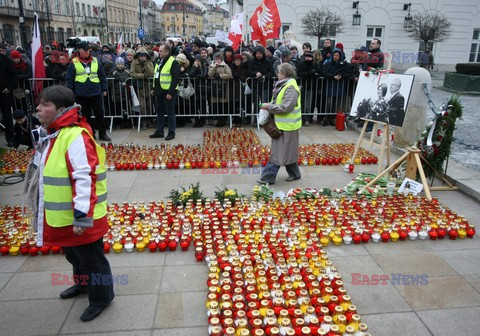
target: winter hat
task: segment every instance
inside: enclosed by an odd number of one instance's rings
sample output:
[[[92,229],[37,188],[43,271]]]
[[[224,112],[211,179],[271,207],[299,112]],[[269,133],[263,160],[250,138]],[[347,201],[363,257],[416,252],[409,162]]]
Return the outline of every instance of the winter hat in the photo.
[[[304,57],[312,57],[313,59],[313,53],[309,51],[308,51],[304,53]]]
[[[343,52],[344,48],[343,43],[338,43],[334,46],[339,49]]]
[[[115,64],[122,64],[122,66],[125,62],[123,58],[121,57],[117,57],[115,60]]]
[[[269,50],[271,54],[274,54],[275,50],[276,49],[272,46],[267,46],[269,47],[265,48]]]
[[[243,60],[243,58],[241,54],[235,54],[234,59],[234,60],[238,59]]]
[[[22,119],[26,114],[23,110],[16,110],[15,112],[14,110],[12,117],[13,115],[13,119],[18,120],[18,119]]]
[[[291,54],[290,50],[286,49],[287,50],[283,50],[281,55],[283,59],[284,58],[285,58],[291,55]]]
[[[22,58],[21,53],[18,51],[17,50],[13,50],[12,52],[11,50],[10,57],[11,59],[20,58]]]

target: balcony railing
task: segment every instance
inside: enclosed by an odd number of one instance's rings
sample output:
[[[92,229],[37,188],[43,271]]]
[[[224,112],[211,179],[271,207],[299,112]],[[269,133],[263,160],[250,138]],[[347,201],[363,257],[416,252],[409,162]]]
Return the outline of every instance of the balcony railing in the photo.
[[[10,16],[19,18],[19,9],[15,7],[0,7],[0,15]],[[24,9],[24,17],[28,19],[33,19],[34,15],[34,13],[33,11],[28,9]],[[36,12],[38,13],[41,18],[43,16],[41,15],[46,13]]]

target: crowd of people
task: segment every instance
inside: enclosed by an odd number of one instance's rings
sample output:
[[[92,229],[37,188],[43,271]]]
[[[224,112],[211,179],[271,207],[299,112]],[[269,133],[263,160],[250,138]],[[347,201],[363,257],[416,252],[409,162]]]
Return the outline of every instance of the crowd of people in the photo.
[[[46,77],[63,84],[74,91],[76,100],[93,129],[97,129],[100,140],[108,140],[104,119],[105,115],[123,116],[121,127],[132,127],[133,122],[126,117],[126,105],[141,116],[157,115],[156,124],[152,118],[141,118],[141,129],[156,128],[151,137],[164,137],[164,127],[168,127],[167,141],[175,137],[175,129],[193,121],[193,127],[201,127],[208,121],[219,127],[225,126],[228,115],[234,115],[234,126],[250,121],[242,115],[242,110],[253,116],[258,110],[258,104],[270,101],[274,81],[277,77],[279,66],[285,63],[292,65],[296,71],[302,99],[302,125],[309,126],[313,121],[312,111],[318,111],[317,122],[326,126],[334,124],[334,115],[338,109],[346,109],[345,102],[351,100],[360,71],[383,67],[384,60],[380,39],[373,39],[368,50],[364,47],[356,48],[349,62],[342,43],[332,44],[332,40],[326,39],[322,49],[313,51],[310,43],[304,43],[301,51],[295,46],[288,46],[281,42],[266,47],[247,45],[236,51],[228,46],[222,48],[207,44],[197,39],[192,42],[176,43],[168,39],[165,43],[124,44],[118,51],[114,46],[78,42],[72,53],[59,43],[52,47],[47,45],[43,48]],[[0,70],[0,105],[2,109],[8,145],[13,145],[13,121],[11,114],[12,107],[26,112],[30,109],[25,89],[30,89],[32,74],[31,52],[0,43],[0,52],[3,61]],[[321,85],[317,79],[322,77],[326,79]],[[134,89],[125,90],[125,86],[130,86]],[[190,118],[181,115],[198,116]],[[163,79],[168,79],[168,86]]]

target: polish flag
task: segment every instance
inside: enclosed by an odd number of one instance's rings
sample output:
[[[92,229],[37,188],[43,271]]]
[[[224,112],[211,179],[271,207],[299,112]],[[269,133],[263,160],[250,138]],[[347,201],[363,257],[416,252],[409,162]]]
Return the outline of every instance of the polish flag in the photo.
[[[117,56],[119,56],[120,55],[123,48],[122,43],[123,45],[123,33],[122,33],[120,38],[117,44],[116,53],[117,51]]]
[[[243,39],[243,26],[244,14],[242,13],[238,13],[232,17],[231,24],[228,37],[231,42],[232,40],[232,47],[235,51],[240,48],[239,47]]]
[[[41,41],[40,32],[37,13],[34,13],[34,23],[32,41],[32,46],[31,44],[32,52],[32,63],[33,77],[34,79],[41,78],[46,78],[46,72],[44,62],[43,50]],[[34,80],[33,86],[34,100],[43,89],[43,81],[39,80]]]
[[[254,13],[251,18],[249,23],[252,28],[252,40],[259,40],[262,45],[266,47],[266,39],[274,38],[278,38],[281,25],[280,15],[278,9],[277,5],[275,0],[263,0],[261,5],[255,9]]]

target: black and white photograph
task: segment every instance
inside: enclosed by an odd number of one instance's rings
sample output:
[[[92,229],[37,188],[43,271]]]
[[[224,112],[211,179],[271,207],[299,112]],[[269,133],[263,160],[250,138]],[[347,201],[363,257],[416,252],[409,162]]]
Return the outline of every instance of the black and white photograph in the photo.
[[[363,70],[360,75],[352,106],[351,113],[352,116],[384,123],[396,126],[402,126],[410,95],[414,79],[414,75],[404,75],[387,73],[377,74],[373,74]]]

